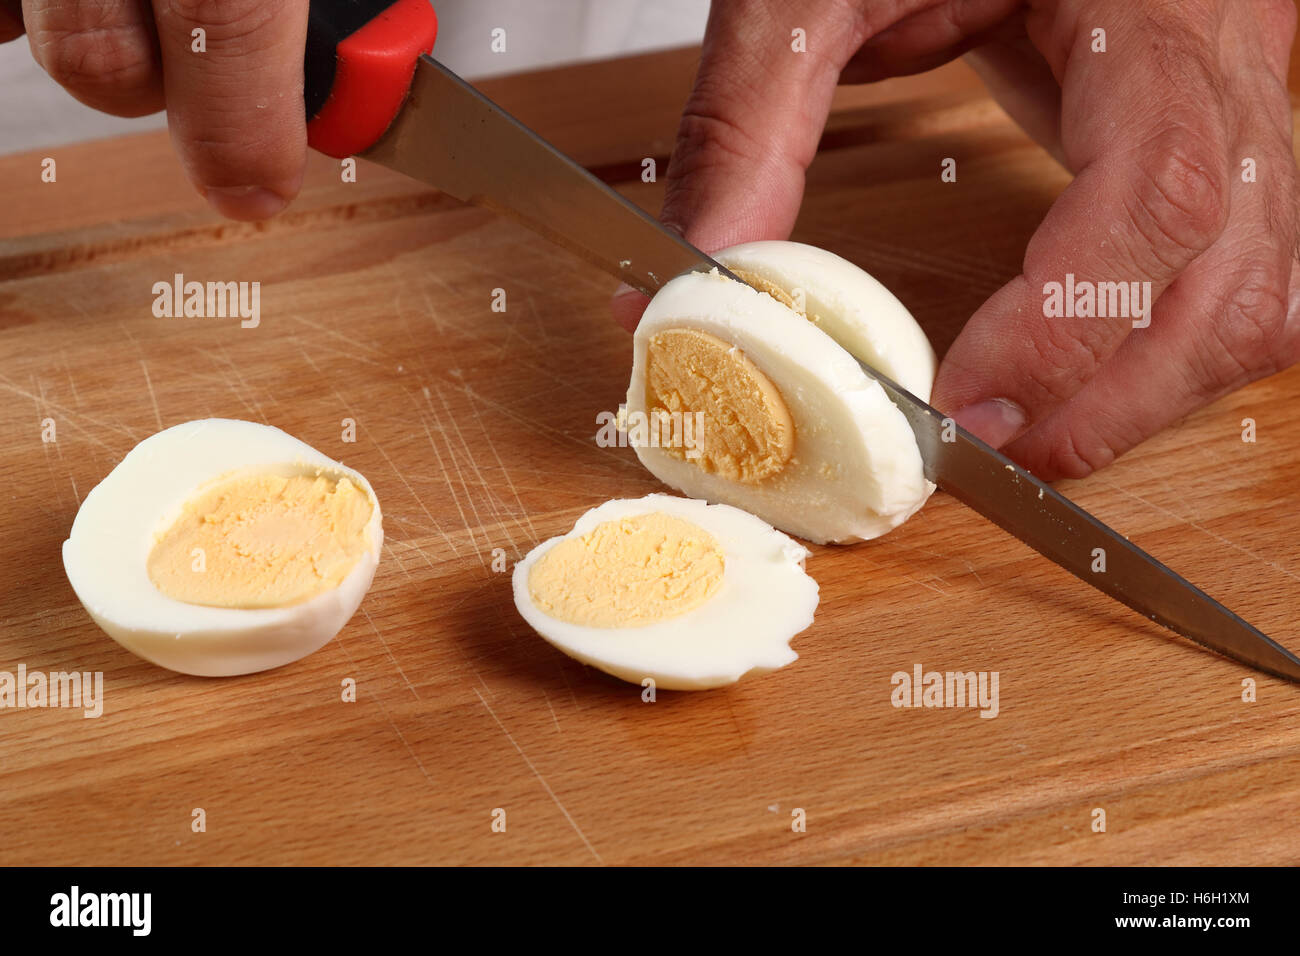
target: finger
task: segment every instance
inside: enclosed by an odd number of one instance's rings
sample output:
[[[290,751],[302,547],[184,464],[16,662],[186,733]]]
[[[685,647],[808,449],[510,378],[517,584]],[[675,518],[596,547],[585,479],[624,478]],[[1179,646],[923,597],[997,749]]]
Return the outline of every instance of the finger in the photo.
[[[895,76],[913,74],[932,69],[1004,34],[1007,20],[1020,20],[1016,14],[1023,0],[944,0],[923,7],[905,16],[867,40],[848,62],[841,74],[842,83],[868,83]]]
[[[24,31],[21,0],[0,0],[0,43],[7,42],[23,35]]]
[[[610,306],[615,322],[628,332],[634,332],[643,313],[649,304],[651,298],[622,282],[611,298]]]
[[[848,63],[841,75],[841,83],[862,83],[931,69],[962,55],[1010,117],[1064,165],[1059,136],[1061,89],[1048,63],[1026,35],[1024,13],[1017,0],[987,0],[974,4],[950,1],[918,11],[867,41]]]
[[[1293,262],[1232,268],[1231,253],[1219,254],[1214,249],[1190,268],[1158,303],[1151,327],[1134,333],[1089,383],[1069,402],[1003,450],[1043,479],[1081,478],[1110,464],[1114,459],[1195,410],[1255,380],[1300,361],[1300,269]],[[1229,270],[1230,283],[1223,287],[1223,270]]]
[[[712,5],[694,89],[687,102],[666,177],[666,196],[661,218],[706,252],[745,240],[787,237],[792,229],[802,196],[805,170],[813,158],[829,109],[840,68],[861,40],[862,24],[850,15],[848,4],[819,5],[818,11],[791,12],[777,0],[742,0]],[[797,52],[795,30],[803,31],[804,52]]]
[[[1244,385],[1300,361],[1300,274],[1293,259],[1297,234],[1296,169],[1291,148],[1291,104],[1276,63],[1242,59],[1229,82],[1229,114],[1235,121],[1233,156],[1250,159],[1254,166],[1232,177],[1230,218],[1222,237],[1178,278],[1157,304],[1151,327],[1134,331],[1119,350],[1077,394],[1005,450],[1044,478],[1082,477],[1110,463],[1117,456],[1205,404]]]
[[[163,108],[163,87],[157,39],[148,9],[137,0],[23,0],[23,17],[32,54],[37,63],[76,99],[92,108],[118,116],[141,116]]]
[[[1076,77],[1066,91],[1065,155],[1081,172],[1055,203],[1029,243],[1022,275],[997,292],[969,321],[941,363],[934,392],[935,405],[999,448],[1033,422],[1040,421],[1083,386],[1132,330],[1133,313],[1110,318],[1053,314],[1071,277],[1090,283],[1150,283],[1149,301],[1156,301],[1174,279],[1221,235],[1229,213],[1227,135],[1220,105],[1221,93],[1207,63],[1197,55],[1201,41],[1172,28],[1166,42],[1179,47],[1181,76],[1170,78],[1168,57],[1144,55],[1140,59],[1095,57],[1070,66]],[[1123,38],[1145,51],[1152,48],[1151,34],[1162,30],[1162,21],[1154,20]]]
[[[665,199],[660,219],[706,253],[747,240],[789,237],[803,196],[805,170],[814,157],[841,68],[869,30],[847,4],[824,5],[817,11],[789,11],[777,0],[735,0],[711,5],[695,86],[685,106],[666,176]],[[623,283],[611,299],[611,311],[620,326],[633,331],[650,299]]]
[[[303,66],[308,0],[229,0],[218,5],[199,0],[153,0],[161,45],[171,137],[191,181],[219,213],[234,219],[265,219],[281,210],[299,191],[306,162],[306,138],[303,93]],[[205,52],[194,52],[194,29],[203,29]]]

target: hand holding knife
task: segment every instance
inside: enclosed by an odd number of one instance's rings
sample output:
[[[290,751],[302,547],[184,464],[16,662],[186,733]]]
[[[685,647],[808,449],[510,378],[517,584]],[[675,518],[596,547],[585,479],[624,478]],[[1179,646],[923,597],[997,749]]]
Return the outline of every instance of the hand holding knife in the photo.
[[[358,155],[422,181],[456,198],[505,214],[650,296],[682,271],[715,269],[731,278],[736,277],[555,149],[428,55],[436,33],[436,17],[426,0],[312,0],[305,71],[309,142],[314,148],[336,157]],[[864,363],[907,419],[916,436],[929,480],[1081,579],[1174,632],[1261,671],[1300,682],[1300,658],[1041,481]],[[1095,550],[1106,554],[1106,571],[1093,573]]]

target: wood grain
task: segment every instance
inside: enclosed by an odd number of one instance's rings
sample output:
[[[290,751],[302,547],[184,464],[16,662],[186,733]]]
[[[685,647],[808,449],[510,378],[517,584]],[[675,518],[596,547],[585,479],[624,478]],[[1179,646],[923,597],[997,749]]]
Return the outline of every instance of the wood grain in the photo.
[[[1300,689],[1251,672],[1180,641],[1079,583],[944,495],[888,538],[848,548],[816,548],[808,566],[823,590],[817,622],[794,642],[801,660],[779,673],[720,692],[660,695],[656,702],[555,652],[523,624],[491,559],[498,548],[512,561],[601,501],[660,490],[629,451],[595,446],[596,413],[616,408],[626,388],[631,340],[607,318],[611,280],[514,226],[364,164],[358,184],[341,185],[334,162],[314,156],[303,198],[282,218],[259,227],[218,222],[188,189],[161,133],[57,149],[58,184],[39,183],[39,154],[0,158],[0,430],[7,482],[0,500],[0,669],[104,671],[105,713],[95,720],[69,710],[0,709],[0,864],[468,863],[1300,863]],[[60,547],[83,497],[136,442],[162,427],[210,415],[271,422],[367,474],[385,509],[386,546],[373,589],[345,631],[316,655],[274,672],[216,681],[180,676],[140,661],[101,634],[79,606],[61,569]],[[851,257],[896,291],[943,350],[971,311],[1017,271],[1026,241],[1068,177],[986,101],[964,66],[839,95],[795,236]],[[1292,647],[1300,645],[1295,476],[1300,457],[1300,369],[1254,384],[1198,413],[1066,493]],[[489,81],[488,93],[611,178],[668,149],[697,53],[687,50]],[[262,323],[153,317],[151,285],[179,271],[190,278],[262,282]],[[892,708],[891,674],[923,667],[1000,672],[1000,714],[989,721],[973,710]],[[662,184],[622,183],[635,202],[657,209]],[[958,158],[959,183],[938,183],[939,160]],[[1240,441],[1242,418],[1258,421],[1258,443]],[[489,311],[494,288],[507,290],[508,312]],[[344,678],[358,681],[357,703],[339,700]],[[493,808],[506,809],[506,833],[490,832]],[[1242,679],[1254,676],[1259,700],[1242,702]],[[58,441],[41,442],[42,419],[56,420]],[[343,418],[357,421],[356,444],[341,441]],[[1096,807],[1107,810],[1107,833],[1090,831]],[[807,812],[807,833],[791,832],[793,809]],[[202,807],[207,832],[191,832],[192,810]]]

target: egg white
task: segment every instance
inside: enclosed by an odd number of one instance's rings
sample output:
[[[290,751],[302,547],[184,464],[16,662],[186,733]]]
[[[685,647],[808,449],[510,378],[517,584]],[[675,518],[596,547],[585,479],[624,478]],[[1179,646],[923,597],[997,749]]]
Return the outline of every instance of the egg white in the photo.
[[[636,685],[650,677],[660,689],[693,690],[721,687],[746,677],[768,673],[798,659],[789,645],[792,638],[811,624],[818,601],[818,585],[801,567],[808,550],[760,519],[735,508],[655,493],[637,500],[614,499],[584,513],[569,533],[545,540],[515,565],[512,581],[515,604],[526,622],[551,644],[569,656]],[[587,627],[553,618],[533,604],[528,577],[536,562],[563,540],[584,535],[606,521],[656,512],[666,513],[691,522],[712,535],[724,553],[723,580],[715,593],[701,605],[681,615],[640,627],[618,628]]]
[[[92,619],[118,643],[146,660],[182,673],[204,676],[232,676],[278,667],[307,656],[331,640],[353,615],[373,580],[383,540],[381,509],[367,479],[275,427],[237,420],[206,419],[173,426],[142,441],[86,496],[62,549],[69,582]],[[339,586],[291,606],[258,609],[208,607],[175,600],[159,590],[148,576],[147,561],[159,533],[170,527],[200,487],[242,473],[290,475],[320,473],[352,481],[369,498],[373,511],[364,531],[369,546]]]
[[[929,402],[937,367],[937,357],[927,337],[906,307],[880,282],[857,265],[825,249],[792,241],[763,240],[736,245],[715,254],[714,259],[730,269],[739,269],[759,275],[785,291],[803,289],[807,314],[839,345],[856,358],[867,363],[922,400]]]
[[[792,250],[797,255],[788,274],[801,277],[810,310],[821,309],[820,328],[767,294],[715,273],[687,273],[670,281],[654,296],[635,333],[632,375],[626,401],[629,414],[645,414],[648,341],[658,332],[675,328],[700,329],[736,346],[768,377],[782,395],[795,426],[794,456],[780,472],[756,483],[745,483],[713,474],[661,447],[635,447],[642,464],[662,481],[688,495],[743,508],[782,530],[819,543],[856,541],[876,537],[898,526],[922,506],[935,487],[924,478],[921,456],[910,426],[882,388],[827,331],[836,328],[865,353],[889,352],[908,360],[882,363],[881,372],[901,378],[928,397],[932,366],[924,359],[930,348],[910,315],[885,310],[885,320],[830,310],[844,296],[826,290],[834,281],[871,290],[871,283],[858,282],[864,272],[841,259],[844,269],[861,274],[848,283],[825,261],[803,255],[806,248],[794,243],[749,244],[735,261],[769,278],[774,274],[763,264]],[[761,263],[751,247],[764,245]]]

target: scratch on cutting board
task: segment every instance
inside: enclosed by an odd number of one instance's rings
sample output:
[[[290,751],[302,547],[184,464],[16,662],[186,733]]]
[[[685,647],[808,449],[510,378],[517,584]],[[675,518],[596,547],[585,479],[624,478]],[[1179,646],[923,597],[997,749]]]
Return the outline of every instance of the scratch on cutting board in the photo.
[[[901,575],[914,584],[920,585],[936,592],[943,596],[947,596],[946,592],[935,586],[927,582],[930,580],[943,580],[938,578],[932,578],[925,580],[921,580],[905,573]],[[864,553],[861,559],[874,569],[880,571],[887,571],[884,566],[870,559]],[[900,544],[895,546],[902,547]]]
[[[244,393],[250,391],[246,386],[242,389],[230,389],[230,379],[222,373],[207,374],[188,368],[178,368],[171,366],[165,366],[167,371],[198,381],[219,385],[236,396],[243,405],[252,420],[267,421],[265,414],[250,404]],[[192,349],[209,362],[213,362],[217,359],[210,350],[195,346]],[[213,418],[211,406],[205,406],[204,417]],[[205,389],[205,394],[211,391]],[[159,363],[155,362],[155,368]]]
[[[452,482],[441,452],[425,417],[416,408],[422,426],[438,461],[438,467],[463,524],[470,535],[472,545],[483,567],[487,569],[487,563],[478,542],[455,487]]]
[[[402,668],[393,655],[389,646],[364,607],[360,609],[368,624],[384,648],[390,660],[416,699],[420,700],[419,695]]]
[[[388,464],[393,473],[406,488],[429,520],[431,527],[443,537],[455,556],[459,557],[459,551],[453,539],[446,533],[407,480],[402,472],[395,464],[379,442],[375,441],[369,434],[364,425],[359,424],[363,434],[370,438],[371,443]],[[330,389],[341,406],[346,407],[347,403],[335,388]],[[480,562],[486,567],[486,563],[481,553],[479,553]],[[418,546],[412,545],[418,550]]]
[[[116,450],[101,440],[95,437],[83,427],[77,424],[76,418],[79,417],[101,428],[118,432],[128,438],[134,443],[138,443],[139,439],[132,430],[123,425],[110,423],[84,414],[47,399],[45,403],[47,407],[63,414],[70,425],[75,429],[87,440],[103,448],[113,454],[117,454]],[[41,398],[34,393],[24,390],[0,375],[0,386],[18,395],[38,402]]]
[[[39,388],[39,398],[37,402],[37,416],[38,420],[43,420],[45,416],[43,412],[44,407],[48,404],[45,393],[45,385],[43,380],[37,381],[34,375],[32,379],[34,390]],[[57,458],[62,462],[62,450],[60,445],[56,442],[46,443],[46,451],[48,456],[48,445],[53,443]]]
[[[598,453],[615,459],[624,465],[632,465],[631,461],[616,449],[599,447],[592,439],[585,440],[541,421],[528,418],[504,405],[493,401],[467,385],[466,393],[481,401],[493,410],[522,424],[540,433],[546,433],[577,445],[589,451],[593,450]],[[596,422],[592,422],[593,435],[595,434]]]
[[[488,704],[486,699],[474,689],[475,694],[479,697],[480,701],[503,733],[559,809],[576,833],[598,862],[602,865],[604,861],[544,778]]]
[[[423,764],[389,714],[380,696],[376,693],[374,698],[380,709],[386,721],[415,763],[431,787],[436,789],[437,785]],[[346,647],[340,634],[334,641],[347,657],[353,670],[357,671],[356,662]]]
[[[372,347],[360,340],[352,338],[326,326],[311,321],[298,314],[292,314],[287,317],[292,320],[347,343],[357,349],[379,358],[385,358],[383,351]]]
[[[556,667],[562,678],[574,704],[575,708],[581,709],[581,706],[569,680],[562,664],[557,659]]]
[[[913,582],[928,588],[943,596],[947,597],[947,592],[936,586],[930,584],[925,580],[910,578]],[[936,577],[928,580],[943,580]]]
[[[68,378],[74,402],[79,409],[81,405],[80,397],[75,384],[75,380],[72,374],[70,365],[67,358],[66,349],[61,351],[61,360]]]
[[[39,422],[45,417],[43,410],[45,402],[43,382],[40,386],[32,375],[32,385],[34,401],[36,406],[36,418]],[[56,484],[57,476],[53,462],[50,457],[50,444],[54,444],[59,458],[61,459],[61,452],[57,452],[57,442],[50,443],[42,441],[42,447],[46,466],[50,476],[51,488]],[[61,492],[57,496],[56,506],[62,510],[63,505]],[[36,396],[36,390],[39,386],[41,395]]]
[[[373,349],[360,339],[347,336],[335,329],[316,323],[299,315],[289,315],[290,319],[316,330],[347,344],[362,352],[382,358],[387,358],[381,349]],[[380,368],[387,368],[387,365],[372,359],[366,359],[359,355],[355,355],[351,358],[357,358],[374,365],[380,365]]]
[[[323,341],[318,340],[316,344],[317,348],[336,355],[371,365],[382,370],[387,374],[391,373],[391,368],[389,364],[381,362],[355,352],[334,347]]]
[[[740,743],[742,751],[747,757],[749,754],[749,749],[743,731],[734,711],[729,695],[724,695],[723,699],[727,708],[728,713]]]
[[[426,551],[412,539],[405,540],[385,539],[385,547],[400,545],[408,550],[412,550],[418,553],[424,560],[431,570],[436,569],[436,565]],[[389,514],[384,516],[385,520],[391,519],[414,527],[418,527],[415,523],[401,516]]]
[[[443,390],[438,388],[437,394],[446,413],[446,419],[450,420],[471,467],[485,496],[488,505],[491,509],[497,524],[506,535],[507,541],[516,554],[520,553],[518,545],[505,529],[503,515],[491,486],[479,467],[477,456],[463,434],[456,415],[454,415]],[[432,400],[426,393],[426,399],[432,412]],[[482,528],[482,521],[475,506],[475,514]],[[491,439],[484,428],[485,438],[491,446]],[[458,461],[454,453],[452,461]],[[518,517],[513,516],[517,525]],[[473,500],[471,495],[471,504],[473,507]]]
[[[549,383],[544,389],[538,390],[530,394],[530,400],[545,395],[551,391],[558,391],[564,389],[585,394],[589,391],[590,386],[585,386],[559,374],[555,368],[540,364],[534,361],[530,361],[525,353],[518,350],[510,355],[511,364],[531,369],[537,372],[540,380]],[[531,349],[535,351],[536,343],[521,336],[523,343]]]
[[[161,416],[160,409],[145,360],[142,357],[139,361],[144,375],[159,431],[163,430],[163,421]]]
[[[414,580],[413,577],[405,566],[404,561],[399,558],[393,549],[391,542],[386,540],[384,543],[384,549],[389,554],[391,562],[396,563],[399,568],[404,574],[408,580]]]
[[[1174,518],[1253,559],[1257,560],[1294,580],[1300,580],[1299,576],[1281,565],[1243,547],[1235,542],[1216,533],[1195,522],[1133,492],[1114,484],[1106,484],[1106,486],[1140,502],[1170,517]]]
[[[441,535],[456,557],[461,556],[454,540],[440,525],[411,485],[379,443],[373,442],[374,446],[389,465],[391,469],[412,496],[430,522],[435,531]],[[480,552],[479,556],[480,562],[487,566]],[[418,550],[422,550],[412,542],[409,542]]]
[[[539,537],[536,529],[531,520],[531,515],[526,507],[509,471],[506,467],[492,438],[483,420],[483,416],[480,412],[470,391],[466,390],[467,395],[474,406],[474,417],[484,435],[484,439],[497,462],[507,486],[514,498],[532,541],[537,541]]]
[[[483,421],[475,400],[475,393],[465,383],[457,382],[452,386],[467,398],[474,412],[474,417],[484,435],[485,440],[494,455],[528,525],[528,531],[532,539],[536,540],[536,530],[509,473],[504,466],[491,435]],[[417,352],[421,366],[430,380],[437,378],[429,367],[422,352]],[[465,441],[462,433],[461,439],[477,471],[477,459],[474,452]],[[433,412],[432,399],[429,388],[425,386],[421,389],[431,412]],[[510,542],[518,557],[522,553],[512,538]],[[449,407],[441,388],[438,394],[445,407]],[[487,484],[480,470],[479,477],[486,490]],[[501,513],[494,506],[494,512],[500,521]],[[516,524],[522,526],[517,516],[513,515]],[[441,430],[445,438],[445,431]]]
[[[446,332],[440,311],[433,305],[427,289],[422,287],[421,292],[425,306],[425,312],[431,319],[440,336],[445,336]],[[445,289],[450,295],[450,288]],[[408,337],[410,337],[409,327],[408,329]]]
[[[224,347],[221,347],[220,361],[230,370],[231,375],[239,385],[239,389],[230,389],[230,380],[223,377],[221,380],[228,390],[233,391],[248,408],[250,399],[259,418],[264,424],[270,422],[261,404],[256,397],[258,390],[249,387],[241,369],[229,356]],[[208,358],[217,359],[215,355],[208,353]],[[245,394],[250,398],[245,400]]]
[[[484,591],[497,585],[496,580],[490,580],[464,593],[449,607],[443,610],[443,615],[449,617],[451,616],[472,598],[480,595]],[[489,696],[495,699],[495,694],[483,679],[478,668],[457,642],[452,642],[451,646],[455,651],[465,667],[469,669]]]
[[[460,456],[451,441],[443,422],[450,421],[471,468],[477,477],[480,489],[487,492],[487,484],[478,468],[473,451],[465,441],[456,416],[453,412],[442,388],[436,389],[439,400],[443,407],[444,415],[440,418],[433,406],[431,394],[427,386],[421,389],[440,433],[447,445],[449,455],[456,468],[458,477],[474,515],[477,526],[482,530],[485,526],[460,463]],[[489,496],[488,505],[493,511],[493,516],[499,520],[500,516]]]
[[[542,692],[551,715],[557,732],[562,733],[562,730],[558,722],[558,719],[549,699],[549,696],[543,688]]]
[[[312,367],[310,369],[318,375],[321,373],[320,367],[311,356],[307,354],[307,346],[302,344],[302,339],[298,338],[298,333],[295,333],[289,336],[289,341],[298,347],[298,354],[302,356],[302,360]]]

